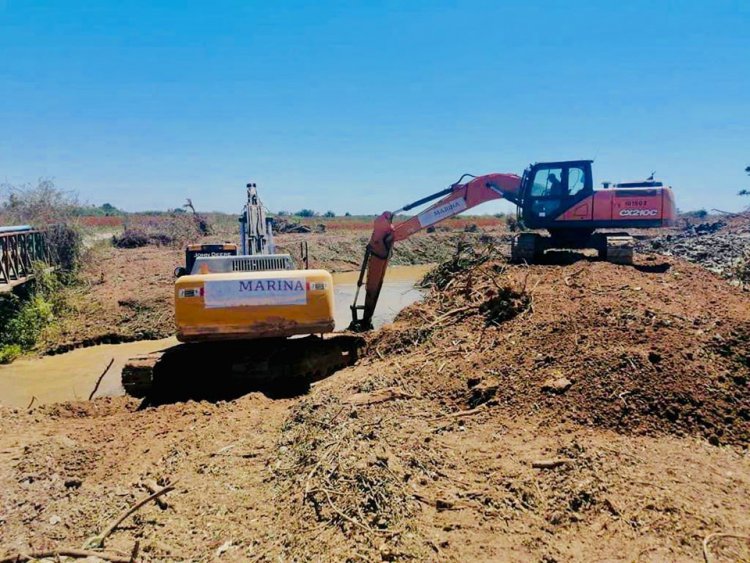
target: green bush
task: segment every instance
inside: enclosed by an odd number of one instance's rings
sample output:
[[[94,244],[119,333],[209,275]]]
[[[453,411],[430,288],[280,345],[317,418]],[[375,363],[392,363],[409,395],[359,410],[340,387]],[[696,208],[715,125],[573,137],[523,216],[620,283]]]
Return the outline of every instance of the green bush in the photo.
[[[684,213],[684,216],[687,217],[701,219],[705,219],[708,215],[708,211],[704,209],[698,209],[700,210],[689,211]]]
[[[4,329],[4,343],[19,345],[24,350],[30,350],[35,346],[43,330],[54,318],[52,304],[40,295],[36,294],[23,303],[17,313],[10,321]]]
[[[22,354],[23,351],[20,345],[16,344],[10,344],[8,345],[0,345],[0,364],[7,364],[11,363]]]
[[[67,310],[67,304],[60,279],[56,274],[45,271],[43,265],[38,265],[33,284],[26,294],[22,296],[11,294],[0,299],[0,363],[10,363],[21,354],[34,349],[39,341],[44,331],[53,321]]]

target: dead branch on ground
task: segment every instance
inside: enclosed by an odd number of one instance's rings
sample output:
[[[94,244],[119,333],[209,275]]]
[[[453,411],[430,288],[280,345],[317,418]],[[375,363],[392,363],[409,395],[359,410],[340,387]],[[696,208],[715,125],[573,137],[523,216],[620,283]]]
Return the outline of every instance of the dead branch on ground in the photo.
[[[712,533],[705,537],[702,544],[705,563],[710,563],[710,557],[708,548],[709,544],[713,539],[722,538],[727,538],[738,539],[750,542],[750,536],[739,535],[726,533]]]
[[[27,561],[48,558],[70,557],[75,558],[83,558],[94,557],[116,563],[128,563],[132,561],[131,557],[122,555],[98,551],[78,549],[62,548],[57,550],[41,551],[26,553],[21,553],[0,559],[0,563],[21,563]]]
[[[551,469],[566,465],[575,463],[575,460],[571,458],[561,458],[559,459],[542,460],[532,461],[531,463],[532,467],[536,469]]]
[[[174,490],[176,482],[165,487],[136,503],[135,505],[128,509],[108,526],[100,535],[92,537],[86,542],[85,547],[90,548],[103,547],[105,540],[122,522],[149,502],[156,499],[162,495],[173,490]]]
[[[91,401],[96,393],[104,377],[112,366],[114,362],[114,358],[112,358],[107,366],[103,372],[98,378],[94,387],[90,395],[89,396],[88,400]]]

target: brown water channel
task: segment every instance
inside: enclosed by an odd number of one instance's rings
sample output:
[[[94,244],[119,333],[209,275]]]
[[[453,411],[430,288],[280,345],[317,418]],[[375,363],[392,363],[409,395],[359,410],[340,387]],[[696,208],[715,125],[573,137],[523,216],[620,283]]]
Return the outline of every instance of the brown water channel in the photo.
[[[178,341],[173,337],[167,339],[103,345],[78,349],[61,355],[19,359],[9,365],[0,366],[0,405],[18,408],[26,407],[34,398],[34,405],[71,400],[87,399],[92,391],[98,378],[113,358],[114,362],[103,379],[96,393],[96,397],[123,395],[120,379],[122,367],[129,358],[157,351],[175,345]],[[422,293],[415,285],[431,267],[430,265],[394,266],[390,268],[381,292],[374,322],[376,328],[392,321],[396,314],[405,307],[421,298]],[[354,297],[358,272],[333,273],[334,282],[336,330],[345,330],[351,320],[350,306]],[[365,297],[361,294],[360,303]]]

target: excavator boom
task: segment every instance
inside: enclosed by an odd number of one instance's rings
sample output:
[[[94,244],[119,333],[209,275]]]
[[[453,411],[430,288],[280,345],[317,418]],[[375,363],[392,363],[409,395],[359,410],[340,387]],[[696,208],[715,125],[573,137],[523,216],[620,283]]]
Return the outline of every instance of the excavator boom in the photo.
[[[514,203],[519,204],[522,178],[514,174],[489,174],[470,178],[469,182],[462,183],[463,179],[471,175],[465,175],[450,187],[405,206],[393,212],[385,212],[375,219],[372,237],[367,245],[358,281],[354,302],[351,307],[352,319],[349,329],[358,332],[372,329],[372,319],[378,299],[394,242],[405,239],[419,231],[488,201],[504,198]],[[439,200],[420,213],[400,223],[394,225],[393,220],[396,214],[422,205],[439,198]],[[366,292],[364,305],[357,305],[360,290],[366,277]]]

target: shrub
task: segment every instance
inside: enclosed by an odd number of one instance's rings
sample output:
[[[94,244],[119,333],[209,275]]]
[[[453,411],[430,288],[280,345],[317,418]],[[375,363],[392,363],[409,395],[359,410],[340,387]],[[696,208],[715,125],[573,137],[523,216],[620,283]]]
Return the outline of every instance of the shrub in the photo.
[[[21,354],[35,348],[43,333],[56,318],[68,310],[66,294],[62,289],[61,277],[53,272],[47,272],[44,264],[35,264],[35,279],[25,293],[20,295],[14,293],[0,297],[0,363],[10,363]]]
[[[704,209],[698,209],[700,210],[696,210],[683,213],[685,217],[701,219],[703,219],[708,216],[708,211]]]
[[[38,227],[49,225],[71,222],[78,205],[76,196],[69,192],[56,188],[53,181],[49,179],[41,179],[35,187],[29,184],[18,186],[7,184],[0,185],[0,194],[2,194],[0,209],[5,221],[20,224],[30,224]]]
[[[112,240],[113,245],[118,248],[136,248],[146,246],[149,242],[149,236],[144,231],[137,229],[127,229],[119,235],[113,235]]]
[[[0,364],[7,364],[11,363],[22,354],[23,351],[19,344],[11,344],[7,345],[0,345]]]
[[[48,248],[52,259],[67,273],[76,272],[83,250],[81,231],[76,221],[77,210],[80,209],[75,194],[56,188],[52,180],[42,178],[35,187],[29,184],[18,186],[4,184],[0,185],[0,222],[14,224],[28,224],[45,231]]]
[[[29,350],[33,348],[40,336],[42,331],[54,318],[52,304],[39,294],[35,294],[27,301],[23,302],[17,315],[11,319],[5,330],[6,334],[5,339],[8,342],[19,345],[23,350]]]
[[[56,264],[67,274],[74,274],[80,264],[83,251],[83,239],[81,230],[75,226],[65,223],[61,223],[47,228],[45,230],[48,249],[52,262]]]

